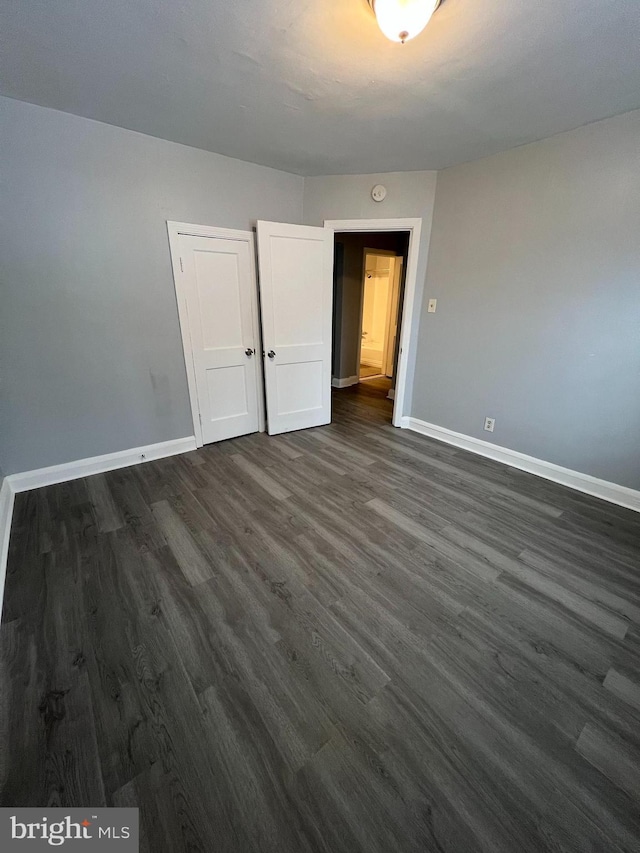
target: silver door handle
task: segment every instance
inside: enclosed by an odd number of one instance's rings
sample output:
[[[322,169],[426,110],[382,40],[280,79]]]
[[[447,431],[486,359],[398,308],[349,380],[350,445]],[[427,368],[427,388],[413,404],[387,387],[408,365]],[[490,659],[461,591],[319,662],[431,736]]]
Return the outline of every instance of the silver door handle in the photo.
[[[251,348],[247,348],[245,351],[245,353],[247,357],[251,357],[255,352],[255,350]]]
[[[270,350],[267,354],[270,359],[274,359],[276,355],[276,353],[272,350]]]

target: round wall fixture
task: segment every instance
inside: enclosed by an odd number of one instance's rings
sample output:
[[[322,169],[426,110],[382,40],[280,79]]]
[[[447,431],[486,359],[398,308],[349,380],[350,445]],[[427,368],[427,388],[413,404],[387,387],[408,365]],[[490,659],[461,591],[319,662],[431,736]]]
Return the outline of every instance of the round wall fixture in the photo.
[[[384,185],[378,184],[373,187],[371,194],[372,199],[376,202],[381,202],[386,198],[387,191]]]

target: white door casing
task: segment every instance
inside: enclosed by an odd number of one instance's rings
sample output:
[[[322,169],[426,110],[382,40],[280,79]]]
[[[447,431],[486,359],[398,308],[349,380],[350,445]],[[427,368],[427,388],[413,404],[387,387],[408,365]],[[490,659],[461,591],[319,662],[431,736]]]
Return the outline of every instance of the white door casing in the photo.
[[[363,268],[362,291],[360,295],[360,329],[358,365],[358,374],[362,365],[378,368],[378,374],[384,374],[385,370],[386,360],[389,309],[391,297],[392,271],[396,253],[387,249],[369,249],[365,248],[363,252]],[[384,317],[384,330],[379,329],[376,337],[383,340],[376,340],[373,346],[371,338],[365,335],[365,317],[367,301],[367,285],[373,285],[373,290],[369,292],[370,300],[372,296],[374,301],[369,303],[369,307],[375,306],[374,311],[378,318]]]
[[[393,378],[394,359],[397,336],[399,305],[400,287],[403,263],[403,258],[400,256],[395,256],[393,264],[393,271],[391,295],[389,302],[389,310],[388,329],[386,337],[386,346],[384,367],[384,371],[388,378]]]
[[[274,434],[328,424],[331,419],[331,356],[333,277],[333,229],[259,221],[257,225],[259,270],[268,432]]]
[[[254,244],[252,232],[235,232],[222,229],[191,228],[169,222],[172,254],[181,325],[194,419],[194,429],[197,446],[257,431],[261,428],[261,373],[255,274]],[[208,236],[188,231],[210,232]]]
[[[386,307],[384,347],[381,373],[386,375],[389,358],[389,351],[391,347],[392,327],[391,319],[392,315],[393,294],[395,277],[395,257],[390,260],[390,265],[388,283],[388,297]]]

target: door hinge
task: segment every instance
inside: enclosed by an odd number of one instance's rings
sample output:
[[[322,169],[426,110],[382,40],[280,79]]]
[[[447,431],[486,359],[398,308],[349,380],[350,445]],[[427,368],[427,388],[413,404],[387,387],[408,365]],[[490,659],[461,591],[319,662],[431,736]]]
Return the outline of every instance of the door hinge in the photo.
[[[180,266],[181,272],[184,272],[183,265],[183,261],[181,257],[180,258]]]

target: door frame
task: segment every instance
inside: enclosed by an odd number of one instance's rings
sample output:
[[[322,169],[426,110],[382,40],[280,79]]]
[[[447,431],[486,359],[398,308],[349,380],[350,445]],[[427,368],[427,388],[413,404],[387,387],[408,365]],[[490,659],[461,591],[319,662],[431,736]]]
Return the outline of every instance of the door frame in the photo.
[[[325,220],[323,225],[337,232],[378,232],[409,231],[409,239],[404,298],[402,304],[399,353],[396,371],[394,401],[392,423],[394,427],[403,427],[404,406],[407,393],[407,379],[409,350],[411,342],[411,331],[416,307],[418,258],[422,223],[422,218],[395,218],[391,219],[363,219]]]
[[[364,308],[364,293],[366,281],[366,259],[367,253],[385,255],[391,257],[396,257],[396,253],[392,250],[375,249],[365,247],[363,250],[363,276],[361,292],[359,315],[360,316],[359,329],[358,354],[358,384],[361,380],[360,375],[362,344],[363,312]],[[383,363],[380,375],[384,375],[384,350],[383,352]]]
[[[387,347],[386,353],[386,360],[383,364],[383,376],[392,377],[394,373],[394,367],[395,345],[398,335],[398,319],[400,315],[400,290],[402,282],[402,275],[404,263],[404,257],[400,255],[394,256],[393,278],[390,284],[390,301],[387,321],[388,325],[386,330],[385,339]],[[393,342],[391,345],[391,330],[395,323],[395,333],[393,337]],[[387,365],[389,362],[389,355],[391,363],[390,371],[387,371]]]
[[[258,314],[258,292],[257,287],[255,237],[253,231],[247,231],[172,221],[167,220],[167,227],[171,260],[185,364],[191,412],[197,448],[204,446],[196,382],[196,378],[185,288],[183,284],[183,272],[181,264],[179,242],[180,236],[189,236],[233,240],[248,243],[250,256],[250,285],[252,289],[252,321],[256,350],[255,356],[257,361],[262,352],[261,332]],[[260,433],[265,431],[265,412],[263,367],[261,357],[259,362],[257,390],[258,394],[258,424]]]

